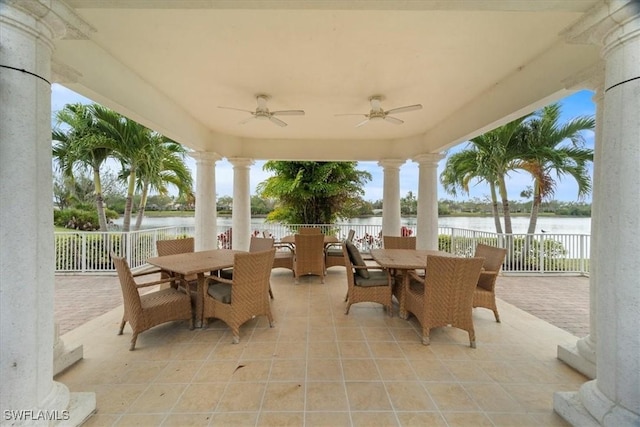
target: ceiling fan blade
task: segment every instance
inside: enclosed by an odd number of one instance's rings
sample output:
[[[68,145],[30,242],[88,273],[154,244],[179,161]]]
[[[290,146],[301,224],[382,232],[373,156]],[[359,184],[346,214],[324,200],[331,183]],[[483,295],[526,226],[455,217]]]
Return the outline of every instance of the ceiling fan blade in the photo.
[[[413,105],[395,108],[387,111],[386,110],[386,114],[394,114],[401,113],[418,110],[422,109],[422,105],[420,104],[417,104]]]
[[[252,115],[249,117],[245,119],[244,119],[237,124],[245,124],[255,118],[255,114],[254,116],[252,112]]]
[[[369,121],[368,117],[367,119],[359,123],[354,127],[357,127],[355,128],[360,127],[364,125],[369,122]]]
[[[274,111],[270,113],[273,115],[278,115],[282,116],[289,115],[289,116],[296,115],[303,115],[306,113],[302,110],[282,110],[278,111]]]
[[[399,125],[404,123],[405,122],[401,120],[394,117],[389,116],[385,116],[384,119],[386,121]]]
[[[271,116],[270,115],[269,120],[279,126],[283,127],[287,126],[287,123],[275,117]]]
[[[242,109],[231,107],[222,106],[218,106],[218,108],[225,109],[227,109],[239,111],[250,113],[254,113],[253,111]]]

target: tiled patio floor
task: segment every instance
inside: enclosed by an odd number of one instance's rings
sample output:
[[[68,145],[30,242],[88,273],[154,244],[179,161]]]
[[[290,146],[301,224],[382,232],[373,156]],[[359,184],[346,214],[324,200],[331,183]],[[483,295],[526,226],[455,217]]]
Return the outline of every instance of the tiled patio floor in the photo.
[[[473,312],[478,348],[470,349],[467,333],[450,328],[433,329],[431,346],[421,346],[415,322],[386,316],[379,305],[355,304],[347,317],[343,314],[346,283],[343,269],[331,268],[324,285],[315,277],[304,278],[295,286],[289,272],[274,269],[272,279],[275,328],[269,328],[265,318],[254,319],[241,328],[241,343],[233,346],[227,326],[216,320],[208,328],[190,331],[184,322],[162,325],[140,335],[135,352],[128,351],[131,330],[127,327],[123,336],[116,335],[122,311],[119,290],[110,297],[117,307],[64,335],[66,345],[83,344],[85,359],[55,378],[69,386],[72,391],[96,391],[98,411],[86,425],[212,426],[216,425],[331,426],[559,426],[567,424],[551,410],[553,391],[575,391],[586,379],[555,358],[557,344],[575,342],[576,337],[505,302],[498,301],[503,323],[496,323],[490,310],[478,309]]]

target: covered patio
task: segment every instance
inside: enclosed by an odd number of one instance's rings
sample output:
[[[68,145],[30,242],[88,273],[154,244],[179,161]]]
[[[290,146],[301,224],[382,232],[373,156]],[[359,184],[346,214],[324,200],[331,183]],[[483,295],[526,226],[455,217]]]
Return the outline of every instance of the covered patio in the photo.
[[[640,275],[637,261],[640,257],[640,186],[637,176],[640,151],[640,4],[634,0],[465,1],[392,1],[168,0],[160,2],[137,0],[4,0],[0,9],[0,150],[1,210],[0,301],[0,400],[6,410],[69,410],[76,424],[96,407],[89,394],[68,393],[72,378],[53,382],[54,326],[54,264],[51,183],[51,81],[60,83],[193,149],[197,161],[196,249],[214,248],[216,235],[215,162],[224,157],[234,165],[234,249],[247,249],[250,233],[249,167],[255,159],[302,160],[376,160],[384,172],[383,235],[400,234],[400,166],[409,160],[419,163],[417,231],[419,249],[436,249],[438,229],[436,171],[443,150],[474,137],[580,89],[593,89],[597,106],[592,219],[589,335],[567,346],[551,332],[544,340],[550,346],[563,345],[562,357],[578,369],[596,374],[576,392],[555,394],[554,409],[575,426],[640,424]],[[309,294],[277,307],[281,320],[301,316],[298,323],[312,326],[317,320]],[[503,325],[498,337],[483,329],[498,345],[539,336],[517,326]],[[304,116],[286,117],[287,126],[277,126],[257,96],[268,94],[267,109],[306,111]],[[323,308],[339,314],[334,287],[319,288]],[[417,104],[423,107],[385,121],[385,111]],[[338,349],[339,315],[330,318]],[[444,335],[443,348],[449,348],[456,336]],[[385,364],[374,362],[381,381]],[[357,119],[335,116],[343,113],[359,113]],[[164,352],[173,355],[172,343],[163,343]],[[566,391],[562,379],[552,390]],[[528,383],[527,395],[537,388]],[[356,127],[367,116],[370,123]],[[271,335],[276,345],[281,335]]]
[[[553,391],[576,391],[587,378],[556,359],[556,344],[576,341],[575,336],[503,301],[498,301],[503,323],[496,323],[491,310],[474,309],[474,320],[479,347],[471,350],[466,332],[449,328],[434,330],[430,347],[421,345],[416,318],[404,322],[396,314],[389,318],[379,304],[364,303],[352,305],[349,315],[344,315],[346,283],[344,268],[331,267],[323,285],[317,277],[305,277],[295,286],[288,270],[275,269],[272,275],[274,328],[270,328],[265,318],[254,319],[241,328],[241,343],[233,346],[228,326],[216,320],[208,328],[190,331],[186,322],[167,324],[141,334],[135,352],[128,351],[131,332],[127,326],[124,336],[117,335],[122,309],[120,295],[94,297],[117,306],[62,336],[67,345],[84,344],[84,359],[56,378],[75,392],[95,391],[98,410],[85,426],[173,425],[342,426],[515,426],[568,426],[553,410]],[[574,280],[588,282],[587,278],[558,278],[554,287],[547,286],[548,294],[537,298],[549,310],[558,305],[552,299]],[[536,280],[529,277],[500,277],[499,289],[536,287]],[[113,277],[93,277],[89,279],[92,287],[109,281],[119,291]],[[64,294],[75,306],[83,306],[80,296]],[[60,283],[77,281],[73,276],[57,277]]]

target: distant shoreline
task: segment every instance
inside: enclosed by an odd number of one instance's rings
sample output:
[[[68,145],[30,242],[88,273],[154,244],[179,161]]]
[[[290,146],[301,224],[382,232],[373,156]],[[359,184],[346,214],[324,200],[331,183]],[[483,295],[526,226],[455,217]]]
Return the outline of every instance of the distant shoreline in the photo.
[[[194,217],[196,211],[145,211],[145,217],[153,218],[174,217]],[[450,217],[492,217],[492,214],[463,212],[464,213],[459,213],[440,215],[438,216],[443,218]],[[590,218],[590,216],[574,215],[560,215],[549,213],[541,213],[537,216],[542,217],[573,218]],[[529,217],[530,213],[511,213],[511,217]],[[364,215],[357,217],[360,218],[380,217],[383,215],[375,215]],[[217,216],[222,217],[231,217],[231,214],[218,212]],[[261,215],[252,215],[253,218],[264,218],[267,216],[263,214]],[[415,215],[402,215],[403,218],[415,218]]]

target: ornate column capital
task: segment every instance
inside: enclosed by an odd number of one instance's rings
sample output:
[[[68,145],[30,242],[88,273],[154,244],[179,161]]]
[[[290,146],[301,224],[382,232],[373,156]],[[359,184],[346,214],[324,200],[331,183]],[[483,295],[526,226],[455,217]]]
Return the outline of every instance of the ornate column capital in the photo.
[[[250,167],[254,164],[254,160],[250,158],[230,157],[232,158],[228,158],[228,160],[232,165],[234,168],[246,168]]]
[[[196,160],[197,164],[213,164],[218,161],[222,159],[222,157],[216,153],[212,152],[197,151],[195,152],[190,152],[188,155]]]
[[[411,160],[417,163],[421,166],[425,165],[426,166],[433,166],[437,167],[439,161],[445,158],[445,155],[442,153],[425,153],[414,156]]]
[[[400,159],[381,159],[377,164],[385,169],[398,169],[407,161]]]

